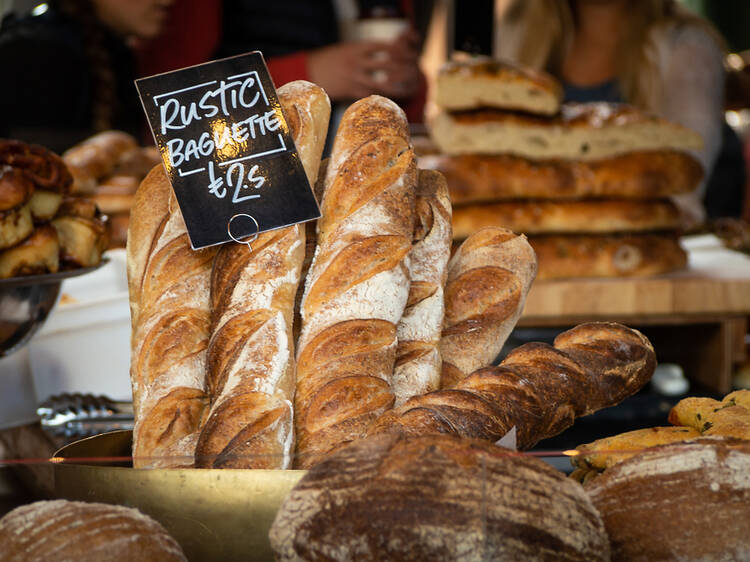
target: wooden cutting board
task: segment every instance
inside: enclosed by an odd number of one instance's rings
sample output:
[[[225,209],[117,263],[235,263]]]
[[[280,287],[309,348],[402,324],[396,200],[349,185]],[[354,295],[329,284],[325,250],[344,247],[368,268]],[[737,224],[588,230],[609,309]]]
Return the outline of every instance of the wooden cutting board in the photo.
[[[536,321],[548,322],[559,318],[614,319],[632,317],[716,314],[738,315],[750,314],[750,256],[724,248],[719,239],[712,235],[703,235],[683,239],[683,245],[688,252],[688,269],[652,278],[578,279],[535,282],[529,293],[522,318],[522,325],[532,325]]]

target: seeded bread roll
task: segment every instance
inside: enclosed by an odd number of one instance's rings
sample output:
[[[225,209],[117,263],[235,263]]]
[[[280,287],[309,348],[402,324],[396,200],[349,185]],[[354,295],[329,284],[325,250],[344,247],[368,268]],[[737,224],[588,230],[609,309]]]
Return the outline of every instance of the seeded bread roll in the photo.
[[[747,482],[750,471],[750,441],[715,438],[701,438],[692,442],[667,445],[650,449],[610,468],[586,485],[585,489],[603,519],[610,539],[613,561],[649,562],[655,560],[694,561],[750,560],[750,519],[747,514],[750,503],[750,487]]]
[[[609,560],[609,544],[601,519],[581,487],[538,459],[523,457],[489,443],[443,435],[426,436],[408,439],[383,435],[359,441],[332,455],[308,471],[283,502],[269,533],[270,541],[278,560],[286,562],[306,560],[349,561],[419,560],[424,561],[548,560],[579,561]]]
[[[181,562],[187,560],[178,544],[159,523],[135,509],[113,505],[56,500],[52,501],[41,501],[19,507],[8,513],[0,521],[0,558],[5,562],[100,562],[104,560]]]

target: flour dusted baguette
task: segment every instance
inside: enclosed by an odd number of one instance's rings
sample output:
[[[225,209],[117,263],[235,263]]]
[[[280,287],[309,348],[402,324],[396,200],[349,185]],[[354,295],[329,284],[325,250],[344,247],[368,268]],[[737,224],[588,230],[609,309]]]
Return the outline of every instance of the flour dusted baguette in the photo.
[[[252,252],[245,245],[233,243],[224,245],[214,261],[211,284],[212,334],[208,349],[207,387],[211,398],[211,412],[199,438],[196,450],[197,467],[228,468],[290,468],[293,445],[294,343],[292,335],[294,303],[305,253],[305,224],[263,233],[252,243]],[[323,89],[307,81],[290,82],[278,89],[278,96],[308,179],[312,185],[316,180],[330,115],[330,103]]]
[[[327,168],[321,218],[318,224],[318,245],[307,280],[301,308],[302,328],[298,344],[295,420],[298,444],[297,466],[310,466],[320,456],[358,437],[375,418],[394,403],[391,381],[396,349],[396,325],[402,315],[409,292],[408,254],[411,248],[414,220],[415,159],[409,143],[406,116],[396,104],[380,96],[371,96],[354,103],[343,116]]]
[[[135,418],[133,453],[135,467],[174,466],[191,466],[199,428],[208,400],[205,390],[205,360],[209,334],[209,282],[215,249],[192,250],[178,205],[163,167],[159,165],[147,175],[136,194],[131,216],[127,248],[127,265],[132,327],[131,342],[131,373]]]
[[[443,364],[441,384],[443,388],[451,386],[477,369],[488,366],[496,358],[522,312],[526,296],[536,274],[537,265],[536,256],[524,236],[515,234],[505,228],[493,227],[480,230],[464,241],[451,259],[448,269],[448,278],[445,290],[445,318],[440,347]]]
[[[401,406],[409,397],[438,389],[440,384],[441,360],[439,345],[444,313],[444,287],[447,276],[447,264],[450,256],[451,238],[451,207],[446,182],[439,172],[419,170],[416,196],[416,221],[413,247],[410,253],[410,290],[406,308],[397,326],[398,347],[392,383],[396,406]]]
[[[585,323],[558,335],[553,346],[542,343],[529,343],[513,350],[499,365],[478,370],[452,387],[412,398],[401,407],[387,412],[369,429],[367,433],[393,432],[409,435],[444,433],[496,441],[515,426],[517,430],[517,444],[520,449],[527,449],[542,439],[556,435],[571,425],[575,418],[615,404],[639,390],[651,377],[656,364],[654,351],[650,343],[640,332],[615,323]]]

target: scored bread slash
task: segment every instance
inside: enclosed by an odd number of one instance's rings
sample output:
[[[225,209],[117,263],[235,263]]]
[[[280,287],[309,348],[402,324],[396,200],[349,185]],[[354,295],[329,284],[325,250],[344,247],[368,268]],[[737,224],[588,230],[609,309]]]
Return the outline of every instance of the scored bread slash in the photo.
[[[214,260],[211,283],[212,333],[208,348],[207,371],[207,386],[211,402],[211,410],[196,447],[196,466],[206,468],[249,468],[282,469],[290,468],[294,445],[292,402],[295,388],[293,322],[294,304],[305,254],[305,225],[297,225],[263,233],[253,242],[252,253],[244,245],[234,243],[223,246]],[[310,184],[316,180],[330,115],[330,102],[322,88],[305,81],[295,81],[278,88],[278,95]]]
[[[396,325],[404,312],[409,292],[409,255],[414,228],[414,202],[417,171],[405,114],[394,102],[379,96],[370,96],[351,105],[342,118],[327,167],[316,251],[307,279],[301,306],[302,326],[298,344],[295,419],[298,442],[298,467],[311,466],[322,455],[360,436],[373,419],[392,406],[394,399],[391,384],[396,351]]]
[[[458,249],[449,262],[447,283],[445,287],[445,318],[440,347],[443,364],[441,379],[441,388],[449,388],[474,371],[493,363],[521,314],[527,294],[536,275],[537,265],[536,256],[525,236],[516,234],[504,228],[493,227],[480,230],[468,238]]]
[[[395,400],[395,406],[399,406],[412,396],[439,389],[442,362],[439,347],[440,338],[444,317],[444,287],[447,277],[447,265],[450,255],[452,234],[451,229],[451,207],[446,182],[440,173],[427,170],[419,170],[416,197],[416,219],[414,241],[410,254],[410,290],[406,308],[397,326],[398,345],[392,383]]]

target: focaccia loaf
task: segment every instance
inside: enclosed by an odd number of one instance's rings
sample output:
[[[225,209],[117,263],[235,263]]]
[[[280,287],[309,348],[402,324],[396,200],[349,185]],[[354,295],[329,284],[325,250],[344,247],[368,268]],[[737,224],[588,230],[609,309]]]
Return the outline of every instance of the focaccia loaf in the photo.
[[[440,387],[450,387],[477,369],[490,365],[499,353],[522,312],[526,297],[536,274],[536,257],[525,237],[502,228],[488,228],[479,231],[467,239],[458,249],[449,263],[447,283],[445,289],[445,317],[440,347],[443,364]]]
[[[684,127],[626,105],[597,103],[563,105],[561,114],[553,119],[548,119],[487,109],[453,113],[443,112],[437,115],[431,124],[431,138],[444,154],[512,154],[522,157],[541,160],[556,159],[596,160],[612,157],[629,152],[651,150],[699,150],[703,147],[700,135]]]
[[[449,389],[444,389],[412,398],[401,407],[386,412],[369,430],[368,434],[391,432],[408,435],[447,433],[468,437],[497,441],[515,426],[517,430],[517,447],[526,450],[542,439],[554,436],[570,426],[576,418],[616,404],[639,390],[650,378],[656,365],[655,354],[650,342],[640,332],[615,323],[597,323],[582,324],[557,336],[553,346],[542,343],[528,343],[513,350],[499,365],[478,370]]]
[[[463,110],[487,107],[509,110],[520,110],[543,115],[552,115],[558,112],[563,96],[563,90],[559,83],[550,75],[514,65],[506,61],[494,60],[481,57],[476,57],[466,61],[451,61],[443,65],[438,72],[436,87],[436,103],[441,107],[448,110]]]
[[[671,200],[619,200],[610,199],[606,200],[562,201],[537,201],[529,200],[488,203],[466,206],[455,209],[453,215],[454,239],[463,240],[481,228],[494,226],[503,227],[523,234],[638,232],[660,230],[678,230],[681,226],[679,210]]]
[[[394,403],[391,381],[396,350],[396,325],[403,314],[409,292],[409,255],[414,227],[414,204],[416,177],[415,159],[410,145],[405,114],[394,102],[378,96],[370,96],[351,105],[342,118],[327,169],[316,252],[307,280],[301,307],[302,327],[298,344],[295,422],[297,437],[298,467],[309,467],[320,456],[358,437],[375,418]]]
[[[460,155],[427,155],[419,158],[419,167],[440,171],[447,179],[453,205],[479,202],[527,198],[550,199],[607,198],[626,198],[630,199],[659,198],[693,191],[704,177],[702,165],[689,153],[673,150],[651,150],[634,152],[592,161],[570,160],[547,160],[535,161],[509,154],[497,155],[464,154]]]
[[[209,287],[212,263],[216,252],[215,248],[194,251],[191,247],[185,225],[170,184],[162,166],[158,165],[145,178],[136,194],[130,222],[127,247],[127,268],[132,328],[131,341],[131,378],[135,419],[133,453],[135,467],[154,467],[191,466],[199,430],[209,399],[205,391],[206,350],[210,333],[209,306]]]
[[[409,255],[411,284],[406,308],[397,326],[398,347],[392,383],[396,407],[412,396],[438,389],[440,384],[441,360],[439,345],[444,315],[444,287],[447,277],[447,266],[451,248],[451,207],[445,180],[439,172],[420,170],[418,177],[414,242]]]
[[[196,465],[200,467],[223,468],[290,468],[293,450],[294,342],[292,333],[294,304],[305,252],[305,224],[262,233],[252,244],[252,250],[242,244],[230,243],[223,246],[214,260],[211,283],[212,333],[208,349],[207,387],[211,400],[211,412],[199,438],[196,450]],[[329,120],[330,103],[323,89],[308,82],[298,81],[286,84],[278,89],[279,99],[309,182],[315,184]]]

